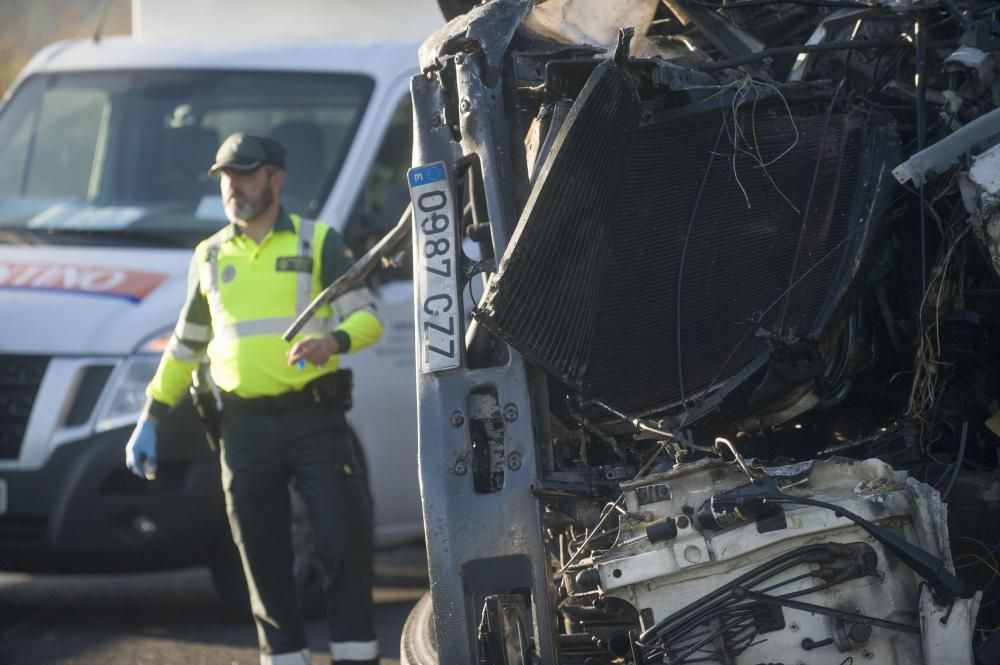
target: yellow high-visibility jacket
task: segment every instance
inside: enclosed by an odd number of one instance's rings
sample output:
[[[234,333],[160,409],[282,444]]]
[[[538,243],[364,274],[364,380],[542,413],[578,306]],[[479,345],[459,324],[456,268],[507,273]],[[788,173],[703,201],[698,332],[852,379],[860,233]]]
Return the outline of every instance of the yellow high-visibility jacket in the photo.
[[[191,383],[191,373],[207,355],[213,380],[220,389],[247,398],[276,395],[302,389],[307,382],[338,369],[339,357],[334,355],[322,368],[306,363],[304,368],[287,365],[287,351],[300,339],[332,334],[337,340],[342,353],[358,351],[380,339],[383,330],[375,309],[374,297],[366,287],[357,288],[321,309],[290,345],[280,336],[314,297],[352,265],[354,260],[339,234],[324,224],[300,219],[281,210],[273,228],[259,245],[232,223],[198,245],[190,266],[188,295],[172,336],[155,375],[147,389],[147,412],[160,417],[178,402]]]

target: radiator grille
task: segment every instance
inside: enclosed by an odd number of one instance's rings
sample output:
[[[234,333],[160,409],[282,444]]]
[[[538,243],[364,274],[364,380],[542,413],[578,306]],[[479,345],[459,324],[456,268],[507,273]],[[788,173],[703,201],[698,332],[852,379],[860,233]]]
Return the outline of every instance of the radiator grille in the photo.
[[[577,384],[585,379],[586,362],[601,302],[595,295],[602,289],[603,267],[608,262],[611,227],[606,221],[614,217],[640,106],[628,77],[608,63],[599,66],[565,121],[577,130],[559,137],[526,206],[541,223],[521,223],[499,268],[504,280],[476,316],[503,336],[569,383]]]
[[[40,385],[49,361],[49,357],[37,356],[0,355],[0,460],[14,460],[18,458],[28,420]]]
[[[639,126],[633,102],[623,102],[622,74],[613,69],[595,74],[573,108],[530,198],[489,295],[476,316],[485,325],[586,397],[596,398],[631,414],[659,412],[727,379],[768,350],[767,335],[817,336],[852,278],[874,225],[874,194],[888,189],[884,155],[894,133],[883,129],[888,121],[826,111],[825,105],[792,103],[790,115],[783,103],[764,102],[733,117],[731,109],[708,111]],[[741,134],[737,150],[732,141],[737,126]]]

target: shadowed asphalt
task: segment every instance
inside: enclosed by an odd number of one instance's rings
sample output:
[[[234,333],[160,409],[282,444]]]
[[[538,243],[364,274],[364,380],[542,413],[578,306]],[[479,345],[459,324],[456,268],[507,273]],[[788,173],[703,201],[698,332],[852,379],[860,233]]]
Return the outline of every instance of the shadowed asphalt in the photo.
[[[209,572],[203,568],[163,573],[110,576],[46,576],[0,573],[0,665],[259,665],[255,631],[251,620],[223,604],[214,593]],[[407,613],[427,588],[427,569],[422,546],[406,546],[378,552],[376,559],[376,585],[377,631],[382,653],[381,665],[399,664],[399,635]],[[325,624],[320,619],[307,625],[313,665],[330,665]]]

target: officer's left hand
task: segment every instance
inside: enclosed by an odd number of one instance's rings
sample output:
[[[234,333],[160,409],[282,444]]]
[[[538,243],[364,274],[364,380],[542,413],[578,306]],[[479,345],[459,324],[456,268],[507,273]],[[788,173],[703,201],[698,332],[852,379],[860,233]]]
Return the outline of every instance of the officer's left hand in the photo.
[[[324,336],[308,338],[296,343],[288,354],[288,364],[292,365],[303,359],[317,366],[323,366],[331,356],[337,354],[340,350],[336,338],[331,335]]]
[[[157,461],[157,444],[156,421],[152,416],[140,418],[126,446],[126,465],[136,475],[151,480],[155,478]]]

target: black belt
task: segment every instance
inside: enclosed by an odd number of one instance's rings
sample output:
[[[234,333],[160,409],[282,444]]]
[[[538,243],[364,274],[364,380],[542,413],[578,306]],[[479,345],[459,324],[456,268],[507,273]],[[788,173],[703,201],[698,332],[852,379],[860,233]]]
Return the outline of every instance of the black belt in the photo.
[[[234,393],[221,391],[223,408],[242,409],[250,409],[263,412],[277,412],[306,407],[315,404],[323,404],[342,408],[346,410],[351,407],[352,375],[351,370],[338,370],[319,377],[309,382],[300,391],[291,391],[272,396],[263,396],[251,398],[240,397]]]

